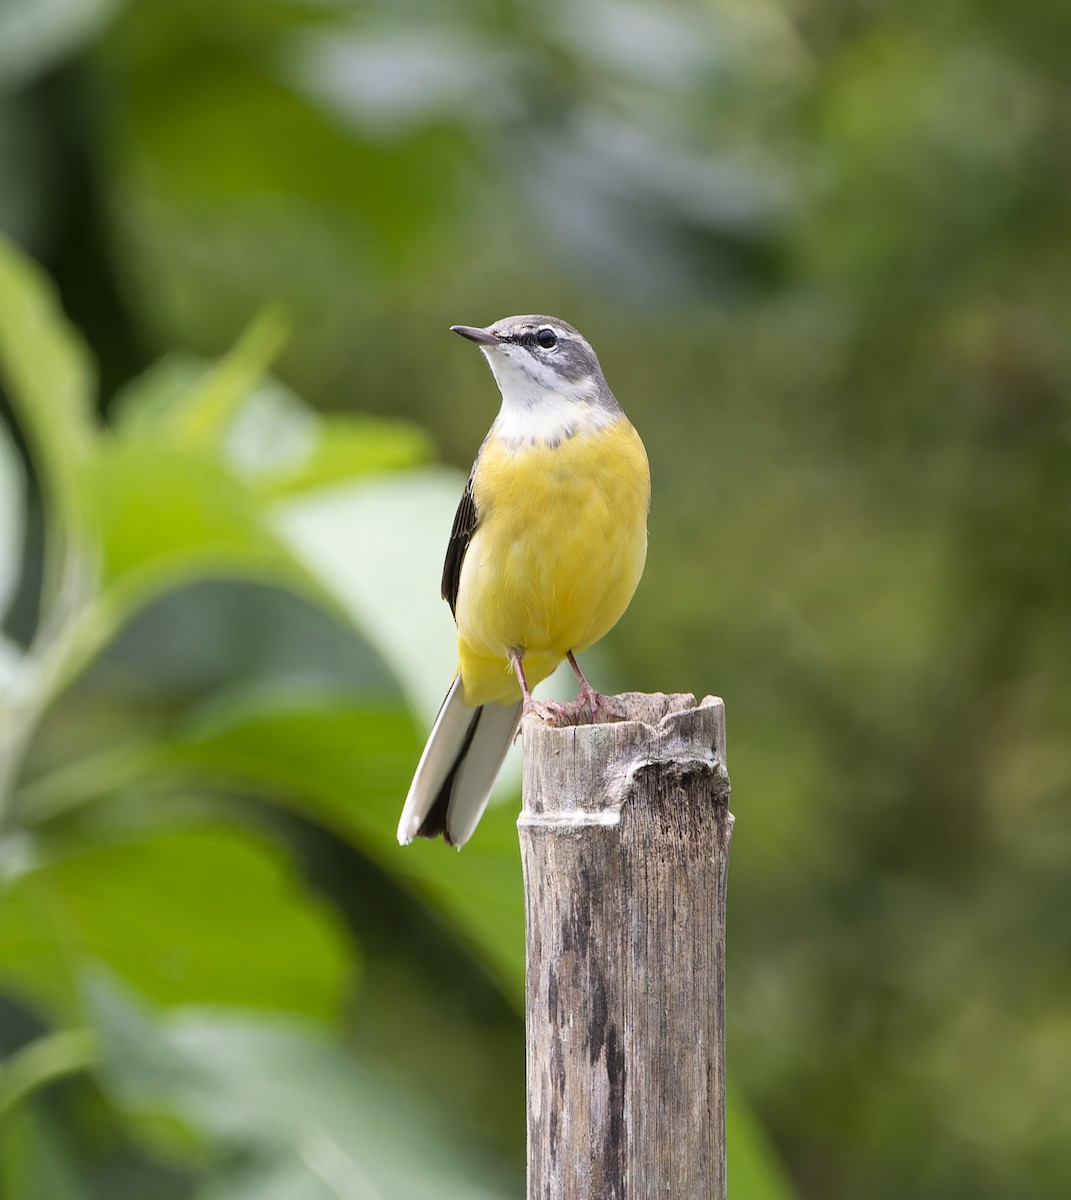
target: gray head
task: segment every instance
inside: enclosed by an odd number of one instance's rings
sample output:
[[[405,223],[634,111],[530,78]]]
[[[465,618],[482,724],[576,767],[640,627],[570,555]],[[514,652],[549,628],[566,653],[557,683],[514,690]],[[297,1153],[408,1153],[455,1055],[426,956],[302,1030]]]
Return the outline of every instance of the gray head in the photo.
[[[487,358],[502,394],[504,412],[552,406],[558,409],[568,405],[581,420],[584,410],[619,413],[620,409],[605,380],[597,356],[589,343],[573,326],[557,318],[543,315],[524,315],[502,319],[485,328],[454,325],[451,330],[478,344]]]

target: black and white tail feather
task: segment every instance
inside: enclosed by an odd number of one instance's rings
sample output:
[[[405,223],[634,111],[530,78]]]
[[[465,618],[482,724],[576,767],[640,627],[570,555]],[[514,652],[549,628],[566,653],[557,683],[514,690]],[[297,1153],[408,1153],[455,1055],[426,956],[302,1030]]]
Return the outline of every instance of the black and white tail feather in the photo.
[[[433,838],[441,835],[447,843],[459,848],[470,838],[486,808],[496,778],[520,724],[522,701],[512,705],[489,704],[475,709],[463,703],[461,677],[457,676],[444,700],[415,773],[399,822],[398,841],[405,846],[418,837]]]

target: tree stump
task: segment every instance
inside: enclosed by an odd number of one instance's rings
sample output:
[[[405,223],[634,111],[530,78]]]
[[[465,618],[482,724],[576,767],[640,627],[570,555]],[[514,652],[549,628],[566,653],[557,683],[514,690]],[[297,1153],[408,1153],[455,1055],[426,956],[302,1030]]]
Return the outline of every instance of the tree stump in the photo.
[[[524,801],[519,823],[526,902],[527,986],[528,1200],[718,1200],[725,1197],[724,976],[725,897],[732,822],[725,760],[724,707],[718,698],[630,693],[613,698],[627,721],[551,728],[533,716],[524,721]]]

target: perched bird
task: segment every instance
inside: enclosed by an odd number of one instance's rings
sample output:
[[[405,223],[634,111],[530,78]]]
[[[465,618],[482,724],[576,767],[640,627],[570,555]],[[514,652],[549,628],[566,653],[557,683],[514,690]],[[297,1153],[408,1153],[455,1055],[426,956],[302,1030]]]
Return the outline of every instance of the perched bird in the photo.
[[[645,447],[606,383],[594,349],[573,326],[549,316],[515,316],[482,328],[453,326],[452,331],[476,343],[487,358],[502,395],[501,409],[478,453],[454,520],[443,571],[442,594],[451,606],[458,632],[458,670],[423,751],[399,822],[399,842],[439,835],[458,848],[469,839],[487,804],[492,786],[524,713],[533,712],[552,723],[568,715],[564,705],[532,699],[531,689],[567,657],[579,681],[578,707],[587,706],[593,718],[615,715],[612,704],[588,684],[574,656],[603,637],[625,612],[640,579],[646,558],[650,479]]]

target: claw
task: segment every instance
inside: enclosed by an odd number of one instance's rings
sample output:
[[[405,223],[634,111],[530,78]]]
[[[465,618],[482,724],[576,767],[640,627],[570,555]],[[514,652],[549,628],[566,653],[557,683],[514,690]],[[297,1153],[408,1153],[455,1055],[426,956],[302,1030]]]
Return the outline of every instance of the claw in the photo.
[[[577,724],[576,715],[571,706],[550,699],[544,700],[527,699],[523,707],[523,716],[533,715],[537,716],[545,723],[553,727]]]
[[[576,704],[577,709],[581,711],[586,704],[592,723],[623,721],[628,719],[627,714],[621,710],[607,697],[592,687],[581,670],[573,653],[569,651],[567,658],[579,682],[579,689]]]
[[[576,704],[578,709],[586,705],[589,711],[592,723],[623,721],[628,719],[626,714],[608,697],[594,689],[585,682],[579,689]]]

